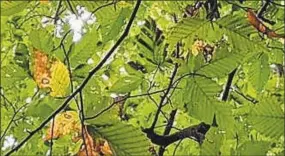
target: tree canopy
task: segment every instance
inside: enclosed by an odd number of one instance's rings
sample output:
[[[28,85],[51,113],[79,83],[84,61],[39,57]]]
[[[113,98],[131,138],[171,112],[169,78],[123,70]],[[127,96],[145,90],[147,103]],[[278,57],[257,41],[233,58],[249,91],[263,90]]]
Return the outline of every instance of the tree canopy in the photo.
[[[285,6],[284,1],[272,0],[231,0],[151,1],[135,0],[131,1],[105,0],[95,1],[42,0],[38,1],[1,1],[1,139],[1,154],[6,155],[73,155],[84,156],[117,155],[161,156],[168,155],[284,155],[284,37],[284,12]]]

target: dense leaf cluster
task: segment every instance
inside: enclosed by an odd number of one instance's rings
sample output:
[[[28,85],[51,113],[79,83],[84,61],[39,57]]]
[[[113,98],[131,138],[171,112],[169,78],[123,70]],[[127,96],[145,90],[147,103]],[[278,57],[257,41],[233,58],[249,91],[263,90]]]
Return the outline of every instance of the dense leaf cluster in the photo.
[[[71,134],[43,141],[56,116],[66,110],[77,112],[82,129],[86,128],[96,144],[99,139],[105,139],[110,145],[113,155],[280,155],[284,154],[284,36],[272,38],[252,25],[247,16],[248,9],[255,11],[261,26],[266,25],[266,29],[284,35],[284,2],[264,0],[250,1],[246,0],[234,1],[229,0],[171,1],[61,1],[1,1],[1,149],[1,153],[21,155],[64,155],[75,154],[86,146],[86,138],[76,142]],[[52,60],[62,63],[60,70],[50,71],[55,78],[53,88],[38,88],[38,83],[35,79],[35,49],[40,50]],[[54,88],[67,95],[54,96]],[[62,88],[63,79],[68,79],[68,88]]]

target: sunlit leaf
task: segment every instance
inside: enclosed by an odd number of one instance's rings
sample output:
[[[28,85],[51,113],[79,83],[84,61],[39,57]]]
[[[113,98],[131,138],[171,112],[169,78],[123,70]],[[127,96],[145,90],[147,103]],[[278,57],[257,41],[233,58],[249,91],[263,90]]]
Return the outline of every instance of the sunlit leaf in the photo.
[[[40,89],[41,88],[47,88],[51,90],[50,95],[53,96],[57,96],[61,97],[66,95],[66,91],[70,83],[69,73],[67,67],[61,62],[57,59],[53,59],[49,58],[47,54],[36,49],[34,49],[34,78]]]
[[[55,139],[68,134],[75,133],[75,134],[79,132],[80,132],[81,126],[79,118],[78,113],[74,111],[65,111],[67,112],[63,112],[56,116],[54,120],[50,123],[49,128],[46,133],[46,135],[44,139],[45,141],[49,140],[53,138]]]

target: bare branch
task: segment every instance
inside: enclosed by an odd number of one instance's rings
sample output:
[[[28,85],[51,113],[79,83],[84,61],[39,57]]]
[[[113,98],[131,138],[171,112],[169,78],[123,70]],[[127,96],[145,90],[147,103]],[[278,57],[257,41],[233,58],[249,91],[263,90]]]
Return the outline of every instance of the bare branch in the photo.
[[[183,140],[180,140],[176,146],[175,147],[174,151],[173,152],[173,156],[175,156],[177,150],[180,144]]]
[[[84,107],[83,98],[82,91],[79,92],[80,104],[80,111],[79,115],[81,123],[81,135],[83,140],[83,144],[85,148],[86,154],[86,156],[88,156],[88,148],[86,142],[85,136],[84,134],[88,133],[83,130],[85,130],[84,119],[85,118],[84,115]]]
[[[62,6],[62,0],[59,0],[58,6],[54,17],[54,25],[56,25],[56,23],[59,18],[59,13],[60,9]]]
[[[83,120],[89,120],[94,119],[98,117],[104,113],[109,110],[118,103],[126,100],[130,98],[134,98],[138,97],[147,96],[154,94],[160,93],[164,91],[166,89],[162,90],[155,91],[151,93],[139,94],[140,95],[126,96],[126,97],[121,99],[114,102],[110,105],[103,109],[95,115],[90,117],[87,117]]]
[[[202,123],[185,128],[180,131],[177,132],[170,135],[164,136],[159,135],[157,134],[151,129],[149,128],[141,130],[148,135],[146,136],[155,144],[166,147],[171,144],[179,140],[186,139],[184,138],[189,138],[194,140],[198,142],[200,144],[202,144],[205,138],[205,135],[210,128],[210,125],[207,124],[203,122]]]
[[[65,1],[67,2],[68,6],[73,14],[77,15],[77,14],[74,10],[70,2],[70,0]]]
[[[164,134],[163,135],[165,136],[170,134],[171,128],[172,128],[175,117],[177,110],[176,108],[175,110],[173,110],[171,111],[169,119],[167,124],[165,128]],[[162,156],[165,150],[165,146],[160,146],[158,154],[160,156]]]
[[[101,9],[108,6],[112,5],[116,3],[115,1],[110,2],[112,3],[108,3],[101,6],[92,11],[92,14],[94,14]]]
[[[257,17],[261,19],[265,22],[270,23],[268,24],[274,25],[275,23],[275,22],[265,18],[263,15],[270,4],[271,0],[262,0],[263,4],[260,10],[257,14]]]
[[[55,116],[52,121],[51,132],[51,136],[50,149],[50,156],[52,156],[53,146],[53,141],[54,129],[54,125],[56,116]]]
[[[228,75],[228,79],[224,90],[222,96],[222,101],[227,101],[227,97],[228,98],[232,83],[234,76],[237,70],[237,68],[236,68]]]

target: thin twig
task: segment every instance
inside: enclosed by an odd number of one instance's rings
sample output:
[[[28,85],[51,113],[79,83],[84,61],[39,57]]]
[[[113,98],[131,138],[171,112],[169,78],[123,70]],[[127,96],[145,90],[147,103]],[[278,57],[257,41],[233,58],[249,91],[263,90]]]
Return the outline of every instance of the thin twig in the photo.
[[[169,93],[170,93],[171,88],[172,88],[174,83],[174,79],[178,70],[179,65],[177,64],[179,63],[175,63],[174,68],[172,74],[170,78],[170,83],[169,81],[168,87],[166,91],[163,96],[162,96],[156,113],[152,124],[150,128],[152,130],[153,130],[155,126],[158,119],[159,113],[160,113],[162,108],[167,102],[167,101],[165,103],[165,99],[166,101]],[[176,55],[175,55],[177,59],[179,57],[180,49],[179,47],[179,43],[177,43],[176,48]],[[175,14],[174,17],[176,17]]]
[[[12,104],[4,95],[0,93],[1,95],[4,99],[6,101],[11,104],[12,108],[13,106],[14,113],[12,117],[4,131],[1,137],[0,138],[1,141],[3,139],[10,128],[12,124],[12,123],[16,121],[16,119],[15,119],[18,113],[24,108],[28,105],[30,104],[28,103],[26,103],[22,105],[19,109],[15,110],[16,109]],[[38,92],[38,89],[37,92],[36,91],[32,97],[32,101]]]
[[[175,147],[174,151],[173,152],[173,156],[175,156],[175,154],[180,144],[183,140],[182,141],[181,139]]]
[[[64,43],[63,43],[66,38],[71,31],[71,29],[67,31],[62,38],[59,45],[52,50],[53,51],[54,51],[61,47]]]
[[[101,9],[108,6],[112,5],[116,3],[115,1],[110,2],[112,3],[108,3],[101,6],[92,11],[91,13],[94,14]]]
[[[86,143],[86,139],[84,134],[88,134],[85,132],[84,133],[85,128],[84,121],[85,118],[84,113],[84,107],[83,98],[82,91],[79,92],[80,104],[80,108],[79,112],[80,111],[79,115],[81,123],[81,135],[83,140],[84,148],[85,146],[86,156],[88,156],[88,148]]]
[[[17,26],[17,29],[20,29],[23,25],[25,22],[29,21],[29,20],[31,16],[30,17],[26,17],[31,13],[35,11],[34,10],[39,6],[39,3],[37,3],[26,15],[24,20]]]
[[[155,104],[158,108],[158,104],[155,100],[151,95],[148,95],[148,96],[151,100],[154,104],[155,102]],[[168,121],[168,119],[165,113],[161,110],[161,112],[165,119]]]
[[[66,1],[70,9],[73,14],[77,15],[77,14],[74,10],[70,2],[70,0],[68,0]]]
[[[60,9],[62,6],[62,0],[59,0],[58,6],[56,10],[56,12],[54,18],[54,25],[56,25],[56,23],[59,18],[59,13]]]
[[[148,93],[136,95],[126,97],[114,102],[110,105],[103,109],[95,115],[90,117],[87,117],[83,120],[88,120],[97,118],[99,116],[109,110],[116,104],[120,102],[127,100],[125,99],[135,98],[139,97],[146,96],[159,93],[163,92],[165,89],[164,90],[160,90],[152,92],[153,93]]]
[[[273,1],[271,1],[269,2],[277,6],[284,7],[285,7],[285,5],[279,4]],[[280,0],[280,2],[281,2],[281,1]]]
[[[50,156],[52,156],[53,146],[53,142],[54,128],[54,124],[56,116],[52,119],[51,135],[51,139],[50,146]]]
[[[234,6],[235,6],[244,10],[245,11],[249,10],[247,9],[252,9],[252,8],[239,5],[236,3],[233,2],[235,1],[225,0],[224,0],[226,3],[231,4]]]
[[[275,23],[275,22],[265,18],[263,15],[268,7],[270,3],[271,0],[263,0],[263,4],[260,10],[257,14],[257,17],[264,21],[265,22],[270,23],[268,24],[274,25]]]
[[[15,107],[12,103],[5,95],[0,93],[0,94],[5,101],[6,102],[12,107],[14,114],[16,112],[16,108]]]
[[[72,93],[73,91],[73,83],[72,79],[71,66],[69,58],[68,53],[65,48],[64,44],[61,44],[61,46],[63,50],[65,57],[66,62],[67,64],[69,75],[70,83],[70,87]],[[70,51],[72,46],[74,45],[72,44],[71,44],[68,51]]]
[[[48,117],[36,128],[32,131],[30,132],[28,136],[27,136],[22,140],[13,148],[4,155],[8,156],[6,155],[10,155],[13,153],[23,146],[28,140],[45,126],[55,115],[61,112],[78,93],[86,86],[89,81],[93,76],[96,73],[101,69],[106,62],[112,55],[119,46],[128,35],[133,22],[135,18],[141,3],[141,0],[137,0],[137,2],[129,20],[129,21],[123,33],[117,41],[103,58],[97,65],[97,66],[90,71],[88,75],[83,81],[79,87],[64,101],[62,105],[61,105]]]
[[[173,82],[177,72],[178,68],[178,64],[176,62],[174,69],[170,78],[170,82],[169,83],[166,91],[162,97],[161,98],[160,102],[158,106],[157,112],[156,113],[152,124],[150,129],[152,129],[153,130],[155,126],[158,119],[158,117],[165,102],[166,98],[172,87]]]
[[[239,90],[236,85],[233,89],[234,91],[235,92],[241,96],[246,100],[254,104],[258,103],[259,102],[255,99],[251,97],[249,97],[245,95],[240,91]]]

